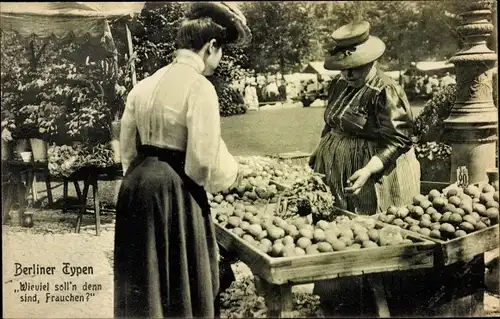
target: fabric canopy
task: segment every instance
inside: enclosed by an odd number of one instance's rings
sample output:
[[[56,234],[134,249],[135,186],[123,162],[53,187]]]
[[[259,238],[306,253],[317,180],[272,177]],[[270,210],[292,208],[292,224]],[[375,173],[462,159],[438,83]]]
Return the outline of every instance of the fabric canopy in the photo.
[[[333,77],[340,73],[340,71],[328,70],[324,68],[324,61],[311,61],[313,62],[309,62],[305,69],[301,72],[304,73],[311,73],[316,74],[325,75]]]
[[[439,70],[454,69],[454,65],[445,61],[439,61],[433,62],[435,61],[431,61],[429,62],[417,62],[416,64],[416,68],[421,71],[434,71]]]
[[[42,38],[49,37],[53,35],[57,37],[65,37],[70,33],[74,34],[77,38],[89,35],[92,37],[102,37],[108,31],[107,20],[136,14],[140,13],[146,2],[36,2],[32,3],[26,2],[17,2],[10,3],[2,2],[0,5],[0,28],[4,31],[11,31],[16,32],[25,38],[34,35]]]

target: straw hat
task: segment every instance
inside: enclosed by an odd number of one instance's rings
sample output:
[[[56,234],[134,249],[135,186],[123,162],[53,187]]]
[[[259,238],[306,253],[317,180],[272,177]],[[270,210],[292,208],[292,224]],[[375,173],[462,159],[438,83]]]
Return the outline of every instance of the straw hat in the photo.
[[[243,14],[234,4],[226,2],[194,2],[186,16],[188,19],[195,19],[203,17],[210,17],[217,23],[226,28],[228,42],[239,46],[243,46],[249,44],[252,38],[251,32],[247,24],[245,16]]]
[[[345,25],[334,31],[331,37],[333,44],[330,50],[329,55],[325,60],[324,68],[328,70],[343,70],[358,67],[374,61],[381,57],[385,51],[386,46],[383,41],[378,38],[369,34],[370,24],[365,21]]]

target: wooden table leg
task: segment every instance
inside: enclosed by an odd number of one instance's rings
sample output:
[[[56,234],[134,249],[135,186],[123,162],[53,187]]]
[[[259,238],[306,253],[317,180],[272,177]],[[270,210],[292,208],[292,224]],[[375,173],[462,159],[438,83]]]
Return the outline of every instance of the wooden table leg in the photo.
[[[27,178],[27,194],[31,194],[32,198],[32,203],[34,204],[36,200],[37,196],[37,188],[35,187],[36,177],[35,171],[31,169],[28,169]],[[29,187],[28,189],[28,185],[29,183]]]
[[[67,212],[68,200],[68,182],[69,182],[67,178],[64,178],[63,183],[63,207],[62,212],[65,213]]]
[[[34,172],[31,173],[32,178],[30,183],[32,188],[32,192],[33,202],[37,202],[39,198],[38,197],[38,191],[37,184],[36,173]]]
[[[260,278],[259,282],[265,295],[266,305],[268,310],[267,317],[272,318],[289,318],[293,317],[292,290],[292,285],[288,284],[278,285],[271,284],[264,280]]]
[[[74,186],[77,196],[77,197],[80,201],[82,194],[80,188],[79,183],[76,179],[75,181],[73,181]]]
[[[3,191],[2,194],[2,220],[4,224],[10,216],[9,215],[12,206],[15,201],[16,196],[16,192],[19,187],[17,182],[13,183],[7,183],[5,187],[3,183],[2,184]]]
[[[390,313],[389,308],[387,302],[385,291],[382,278],[380,274],[374,274],[367,277],[368,283],[373,294],[374,299],[378,316],[378,317],[383,318],[390,318]]]
[[[75,232],[79,233],[80,231],[81,222],[83,218],[83,214],[85,213],[86,209],[86,201],[89,189],[90,183],[90,181],[88,177],[84,182],[84,186],[83,193],[79,201],[81,205],[80,208],[79,213],[77,219]]]
[[[23,186],[23,183],[21,178],[18,182],[20,183],[19,186],[18,190],[19,198],[18,197],[21,212],[25,212],[27,205],[27,199],[26,197],[31,194],[32,190],[32,179],[31,172],[29,169],[25,171],[26,183],[24,187]],[[23,191],[23,187],[24,188],[24,193]]]
[[[93,193],[94,205],[95,215],[96,231],[96,235],[99,236],[100,234],[100,200],[98,190],[98,180],[96,175],[92,179]]]
[[[47,194],[48,202],[49,207],[53,207],[53,199],[51,187],[51,177],[49,172],[47,170],[45,173],[45,182]]]

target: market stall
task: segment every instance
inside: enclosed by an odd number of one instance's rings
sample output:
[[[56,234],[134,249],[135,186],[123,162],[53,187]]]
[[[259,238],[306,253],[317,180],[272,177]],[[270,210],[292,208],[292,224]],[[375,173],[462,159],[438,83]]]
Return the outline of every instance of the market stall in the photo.
[[[28,44],[32,56],[30,63],[32,70],[36,70],[39,61],[46,59],[45,50],[52,43],[64,42],[67,46],[66,39],[73,43],[87,42],[94,46],[92,52],[104,51],[102,56],[90,58],[90,54],[83,63],[108,79],[106,84],[92,83],[78,74],[70,77],[76,70],[76,66],[63,75],[68,77],[66,87],[61,89],[61,84],[54,84],[55,88],[46,86],[45,91],[56,90],[56,95],[65,96],[73,99],[73,114],[66,114],[71,118],[63,124],[68,126],[68,135],[73,136],[84,134],[89,136],[96,132],[91,125],[107,117],[116,95],[123,91],[117,83],[118,71],[118,55],[108,22],[139,13],[145,2],[123,3],[77,2],[68,3],[54,2],[56,3],[42,2],[38,3],[2,3],[0,13],[1,30],[3,34],[11,34]],[[2,128],[2,164],[5,168],[25,171],[28,189],[36,200],[37,191],[31,187],[36,172],[43,175],[46,181],[49,200],[49,205],[53,201],[50,192],[50,174],[57,174],[64,182],[66,196],[68,181],[73,181],[79,195],[78,180],[84,180],[84,191],[80,200],[84,204],[90,182],[94,188],[94,201],[99,202],[95,178],[89,179],[78,179],[76,170],[93,168],[97,170],[108,167],[115,170],[117,155],[111,154],[107,160],[98,161],[97,155],[91,164],[87,161],[74,169],[75,173],[59,174],[76,161],[71,156],[63,159],[61,152],[55,154],[59,147],[53,146],[49,147],[46,137],[49,131],[55,135],[56,121],[50,114],[58,114],[59,110],[56,102],[47,98],[47,101],[31,101],[19,111],[15,109],[10,113],[29,115],[30,107],[34,115],[23,120],[22,124],[33,123],[28,137],[18,126],[17,139],[9,143],[8,138],[10,134],[9,130],[16,130],[14,123],[19,121],[9,114],[8,118],[3,117]],[[51,80],[43,78],[32,79],[43,92],[44,86]],[[67,86],[71,81],[75,82],[74,86],[79,90],[77,99],[70,97],[72,88]],[[80,101],[85,99],[86,93],[93,90],[97,95],[81,105]],[[62,69],[68,66],[68,60],[61,60],[59,65],[49,65],[53,71],[55,67]],[[28,138],[27,148],[11,149]],[[66,144],[81,143],[85,136],[64,142]],[[99,234],[99,209],[95,209],[97,232]],[[25,209],[25,198],[16,198],[22,204],[21,210]],[[98,155],[102,156],[106,151],[102,145],[92,149],[103,149]],[[111,142],[111,148],[117,151],[119,146]],[[82,154],[73,154],[78,160],[83,158]],[[66,145],[66,149],[71,149],[76,145]],[[114,117],[118,117],[119,111],[114,110]],[[42,148],[35,147],[36,140]],[[55,155],[48,158],[48,151]],[[22,174],[14,174],[20,179]],[[18,156],[25,154],[23,160]],[[41,46],[36,48],[35,41]],[[104,145],[110,141],[101,141]],[[82,203],[82,212],[86,206]],[[108,90],[102,89],[106,85]],[[26,156],[31,152],[31,157]]]
[[[420,61],[422,62],[417,62],[415,66],[415,69],[423,74],[432,75],[443,75],[447,72],[453,72],[455,65],[446,61]]]
[[[326,77],[332,78],[339,74],[341,72],[332,70],[328,70],[324,68],[324,61],[312,61],[308,63],[308,64],[302,71],[302,73],[315,74],[317,74]]]
[[[302,163],[292,163],[291,158],[284,159],[268,157],[245,157],[238,160],[247,173],[241,184],[234,189],[217,194],[209,194],[219,243],[250,267],[266,299],[269,317],[290,317],[292,313],[291,289],[294,285],[317,282],[340,277],[357,277],[370,287],[376,300],[378,316],[418,314],[435,315],[474,315],[482,306],[484,263],[482,254],[498,247],[498,181],[492,173],[491,182],[472,185],[452,184],[440,191],[434,189],[424,195],[417,196],[405,207],[393,207],[379,215],[363,216],[339,209],[329,199],[331,195],[319,176]],[[405,301],[394,295],[388,296],[383,293],[383,281],[392,276],[401,294],[413,301],[413,308],[405,308]],[[455,280],[460,280],[466,284],[457,286]]]

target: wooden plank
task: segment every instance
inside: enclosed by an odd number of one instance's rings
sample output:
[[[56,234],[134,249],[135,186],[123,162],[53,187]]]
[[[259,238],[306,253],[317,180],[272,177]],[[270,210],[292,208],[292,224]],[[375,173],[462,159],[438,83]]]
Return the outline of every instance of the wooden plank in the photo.
[[[271,276],[270,269],[271,257],[256,249],[240,238],[231,233],[216,223],[215,225],[216,234],[218,243],[225,249],[236,254],[238,258],[251,268],[253,274],[258,275],[264,279],[271,281]]]
[[[251,268],[253,273],[257,274],[270,283],[279,284],[292,283],[296,284],[336,278],[340,276],[353,276],[374,273],[432,267],[434,263],[434,243],[421,238],[401,229],[401,232],[417,243],[401,245],[371,248],[367,248],[360,250],[350,250],[312,255],[274,258],[260,251],[226,229],[216,224],[218,242],[227,250],[235,252],[241,260]],[[358,215],[346,212],[351,215]]]
[[[427,194],[433,189],[441,190],[447,187],[452,183],[450,182],[443,182],[425,181],[421,181],[420,186],[420,193],[423,194]]]
[[[429,268],[433,266],[433,244],[422,243],[421,244],[392,246],[360,249],[306,256],[283,258],[276,258],[272,261],[270,281],[277,284],[288,282],[296,284],[305,283],[336,278],[346,276],[354,276],[372,273],[379,273],[391,271],[399,271],[420,268]]]
[[[442,244],[443,250],[443,260],[436,260],[441,263],[447,265],[457,262],[462,261],[466,262],[471,260],[476,256],[493,249],[497,248],[499,245],[499,229],[498,224],[459,238],[453,239]]]
[[[292,151],[294,152],[281,153],[273,155],[269,155],[269,156],[274,157],[281,159],[292,159],[303,158],[307,158],[311,156],[311,153],[298,151]]]
[[[434,238],[407,230],[404,230],[413,234],[413,235],[436,243],[435,252],[435,262],[437,266],[444,266],[459,262],[467,262],[471,260],[476,256],[499,247],[500,236],[499,235],[499,225],[497,224],[482,230],[473,232],[462,237],[453,239],[447,241]]]

